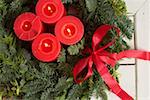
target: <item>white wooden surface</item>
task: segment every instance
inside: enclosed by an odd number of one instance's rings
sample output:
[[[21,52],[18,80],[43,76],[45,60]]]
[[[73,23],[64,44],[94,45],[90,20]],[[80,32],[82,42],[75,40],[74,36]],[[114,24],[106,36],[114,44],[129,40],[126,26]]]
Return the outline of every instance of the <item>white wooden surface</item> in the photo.
[[[135,16],[136,20],[136,43],[137,49],[146,50],[146,51],[150,51],[150,0],[147,0],[141,8],[136,14]],[[141,100],[150,100],[150,62],[147,61],[137,60],[137,80],[138,86],[137,88],[138,98],[136,99]]]
[[[128,13],[133,14],[135,14],[137,11],[138,13],[138,11],[143,5],[146,1],[147,0],[125,0],[127,5]]]

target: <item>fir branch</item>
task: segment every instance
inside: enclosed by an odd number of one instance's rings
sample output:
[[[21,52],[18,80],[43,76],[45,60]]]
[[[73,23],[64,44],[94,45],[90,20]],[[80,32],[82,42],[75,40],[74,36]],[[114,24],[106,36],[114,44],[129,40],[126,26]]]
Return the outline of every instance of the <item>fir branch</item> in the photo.
[[[62,2],[66,4],[69,3],[73,3],[73,0],[62,0]]]
[[[120,16],[121,15],[126,15],[127,14],[127,10],[126,6],[125,1],[121,0],[109,0],[110,3],[115,11],[116,15]]]
[[[86,8],[87,7],[89,12],[94,12],[96,10],[97,6],[97,0],[85,0],[86,4]]]
[[[71,4],[79,1],[80,0],[60,0],[65,4]]]
[[[63,48],[57,60],[58,63],[61,63],[66,62],[66,50],[64,49]]]
[[[84,49],[84,43],[85,43],[83,38],[80,42],[74,45],[69,46],[67,50],[70,55],[75,55],[79,54],[80,50]]]

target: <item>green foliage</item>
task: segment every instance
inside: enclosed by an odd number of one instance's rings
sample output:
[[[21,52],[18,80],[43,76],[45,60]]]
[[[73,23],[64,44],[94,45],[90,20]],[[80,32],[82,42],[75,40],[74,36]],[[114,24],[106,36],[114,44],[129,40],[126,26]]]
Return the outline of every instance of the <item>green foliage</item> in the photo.
[[[79,0],[60,0],[65,4],[71,4],[78,1]]]
[[[59,77],[59,73],[57,72],[55,68],[56,66],[56,64],[52,63],[39,63],[39,67],[35,68],[37,67],[30,69],[32,70],[31,73],[34,78],[34,79],[31,80],[33,81],[28,81],[25,85],[22,90],[24,94],[25,93],[26,95],[25,96],[26,100],[28,97],[28,99],[32,98],[32,95],[40,95],[38,99],[42,98],[48,98],[49,94],[50,96],[54,95],[50,92],[55,90],[54,86],[55,86],[57,82]],[[46,95],[46,91],[50,93],[48,93]],[[42,100],[44,99],[40,99]]]
[[[2,15],[3,17],[6,13],[6,9],[7,7],[5,2],[3,1],[5,0],[1,0],[0,3],[0,13],[1,19],[2,21]]]
[[[126,6],[125,1],[121,0],[109,0],[109,1],[113,8],[116,12],[116,15],[126,15],[127,14],[127,10]]]
[[[47,99],[54,100],[89,100],[94,93],[97,97],[101,97],[105,100],[107,100],[107,96],[105,92],[107,89],[107,87],[101,78],[101,77],[93,67],[94,72],[93,76],[86,81],[81,84],[75,84],[73,80],[72,70],[76,62],[83,57],[82,52],[85,46],[91,47],[92,43],[91,40],[94,32],[99,25],[105,24],[109,24],[114,25],[120,28],[121,32],[121,36],[116,40],[115,44],[107,49],[108,51],[113,52],[119,52],[123,50],[129,49],[129,46],[123,38],[125,37],[131,40],[133,30],[133,26],[126,14],[126,6],[123,0],[62,0],[66,7],[68,13],[68,8],[73,6],[78,12],[80,14],[74,15],[81,19],[84,25],[85,29],[85,34],[83,39],[78,43],[74,45],[68,46],[64,46],[57,60],[52,63],[43,63],[37,60],[33,57],[30,48],[29,50],[30,44],[17,39],[15,35],[14,37],[13,25],[15,18],[20,14],[26,11],[35,12],[34,8],[38,0],[0,0],[0,100],[3,98],[8,98],[30,100],[49,100]],[[108,32],[108,37],[106,37],[101,45],[104,45],[114,38],[116,34],[113,30]],[[117,70],[119,66],[118,63],[115,68],[111,68],[108,66],[110,72],[119,83]]]
[[[64,49],[63,48],[57,60],[57,62],[61,63],[66,62],[66,50]]]
[[[86,7],[87,7],[89,12],[94,12],[96,10],[97,6],[97,0],[85,0],[86,2]]]
[[[73,0],[62,0],[62,2],[66,4],[69,3],[73,3]]]
[[[80,50],[84,49],[84,41],[86,40],[83,39],[80,41],[81,42],[74,45],[69,46],[67,50],[70,55],[78,55],[80,51]]]

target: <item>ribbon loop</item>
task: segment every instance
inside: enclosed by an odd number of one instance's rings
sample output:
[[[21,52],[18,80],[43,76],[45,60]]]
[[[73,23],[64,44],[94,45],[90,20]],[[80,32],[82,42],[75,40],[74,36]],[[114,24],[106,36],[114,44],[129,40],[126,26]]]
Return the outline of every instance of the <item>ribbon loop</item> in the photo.
[[[94,33],[92,40],[92,45],[93,51],[95,51],[99,49],[99,44],[103,39],[104,37],[110,29],[115,28],[116,31],[119,37],[120,31],[117,27],[108,25],[103,25],[97,29]],[[103,50],[108,47],[112,45],[114,43],[115,39],[113,40],[111,41],[113,42],[108,43],[106,46],[102,47],[101,51],[102,50]]]
[[[82,59],[75,65],[75,66],[73,70],[74,79],[76,83],[81,83],[82,82],[91,76],[92,76],[93,72],[92,70],[92,66],[93,62],[92,63],[91,57],[86,58]],[[78,75],[88,66],[88,72],[84,78],[82,79],[77,79]]]

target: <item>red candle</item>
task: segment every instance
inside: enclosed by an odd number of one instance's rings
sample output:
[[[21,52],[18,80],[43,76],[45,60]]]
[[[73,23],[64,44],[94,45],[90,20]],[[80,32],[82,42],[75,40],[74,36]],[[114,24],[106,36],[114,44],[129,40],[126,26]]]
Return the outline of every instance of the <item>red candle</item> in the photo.
[[[30,12],[25,12],[27,13],[24,13],[18,16],[15,21],[14,24],[14,29],[15,33],[19,39],[26,41],[30,41],[36,38],[43,30],[43,25],[39,18],[40,17],[38,17],[34,14]]]
[[[60,43],[54,35],[47,33],[45,33],[40,35],[33,41],[32,46],[32,52],[35,57],[39,60],[45,62],[49,62],[54,60],[58,57],[61,50],[61,46]]]
[[[71,16],[66,16],[64,17],[56,23],[55,30],[55,34],[59,41],[60,39],[61,43],[68,45],[76,44],[78,42],[82,39],[84,32],[84,27],[82,23],[77,17]]]
[[[61,0],[39,0],[36,6],[36,13],[40,18],[43,22],[50,24],[56,23],[59,19],[60,20],[65,13],[65,9],[63,3],[62,4]]]

